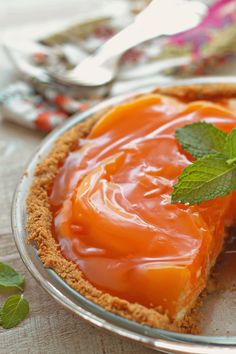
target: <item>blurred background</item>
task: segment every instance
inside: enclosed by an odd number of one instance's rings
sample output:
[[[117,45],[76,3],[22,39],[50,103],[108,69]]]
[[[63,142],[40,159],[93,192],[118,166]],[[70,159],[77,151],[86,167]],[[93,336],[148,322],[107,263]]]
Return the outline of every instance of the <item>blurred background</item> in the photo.
[[[89,18],[95,18],[101,15],[111,14],[118,15],[124,13],[129,7],[129,1],[111,0],[43,0],[39,1],[35,0],[0,0],[0,44],[7,38],[19,40],[30,39],[37,39],[61,30],[71,25]],[[0,88],[10,81],[10,76],[13,77],[12,67],[7,56],[4,55],[2,47],[0,49],[0,56],[1,60],[0,65],[1,75],[0,84]]]
[[[56,34],[61,33],[60,39],[54,37],[54,41],[44,41],[45,44],[55,48],[61,46],[67,45],[67,61],[69,55],[72,62],[82,58],[82,54],[90,54],[112,35],[127,25],[150,1],[146,0],[46,0],[39,1],[32,0],[0,0],[0,44],[4,43],[14,48],[15,44],[24,51],[26,41],[39,42]],[[190,54],[192,65],[183,65],[184,61],[178,61],[169,69],[162,70],[162,74],[172,74],[184,76],[208,74],[227,74],[231,75],[234,71],[234,61],[236,49],[235,39],[236,35],[236,2],[232,0],[200,0],[209,6],[210,15],[202,26],[186,34],[181,35],[174,40],[170,38],[165,41],[161,39],[151,41],[136,48],[126,55],[124,61],[129,71],[131,65],[149,63],[158,60],[183,57]],[[15,75],[18,70],[13,70],[13,66],[10,62],[9,55],[5,55],[1,45],[0,52],[0,63],[1,73],[0,88],[10,81],[11,77]],[[80,24],[89,19],[95,24],[85,27]],[[77,28],[72,31],[64,32],[76,24]],[[140,77],[140,74],[135,71],[132,78],[136,76]],[[94,33],[97,41],[90,39]],[[76,48],[79,53],[71,53]],[[150,69],[143,72],[150,73]],[[96,23],[98,19],[102,20]]]

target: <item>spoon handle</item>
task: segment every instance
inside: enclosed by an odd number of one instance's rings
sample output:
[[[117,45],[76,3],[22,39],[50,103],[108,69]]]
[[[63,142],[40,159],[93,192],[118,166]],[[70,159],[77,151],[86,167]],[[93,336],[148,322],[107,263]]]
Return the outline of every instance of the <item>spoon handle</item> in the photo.
[[[143,42],[156,37],[164,35],[170,35],[185,31],[196,26],[201,20],[206,13],[206,5],[198,1],[178,0],[153,0],[135,19],[131,24],[114,36],[103,45],[95,55],[98,64],[102,64],[109,59],[119,56],[129,49]]]

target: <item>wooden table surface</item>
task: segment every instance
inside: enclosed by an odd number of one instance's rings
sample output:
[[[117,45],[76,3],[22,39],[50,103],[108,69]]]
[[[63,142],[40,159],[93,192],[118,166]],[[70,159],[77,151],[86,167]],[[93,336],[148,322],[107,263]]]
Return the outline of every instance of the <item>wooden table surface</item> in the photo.
[[[0,119],[0,261],[6,262],[25,275],[26,279],[25,295],[30,302],[30,313],[27,319],[17,327],[9,330],[0,329],[0,354],[23,354],[27,353],[38,354],[68,354],[149,354],[155,352],[133,342],[124,339],[94,327],[78,317],[70,313],[57,303],[40,287],[29,273],[21,260],[13,240],[10,221],[11,203],[16,184],[26,164],[36,147],[43,138],[42,134]],[[75,8],[82,17],[91,8],[95,9],[94,4],[96,0],[85,1],[81,0],[55,1],[44,0],[40,1],[26,0],[17,1],[0,0],[0,40],[3,32],[19,25],[19,30],[25,22],[50,20],[50,16],[57,19],[61,16],[74,16]],[[10,82],[14,80],[14,73],[11,65],[0,48],[0,89]],[[101,0],[100,4],[112,5],[109,1]],[[4,302],[4,297],[0,295],[0,303]],[[67,7],[71,3],[71,8]]]

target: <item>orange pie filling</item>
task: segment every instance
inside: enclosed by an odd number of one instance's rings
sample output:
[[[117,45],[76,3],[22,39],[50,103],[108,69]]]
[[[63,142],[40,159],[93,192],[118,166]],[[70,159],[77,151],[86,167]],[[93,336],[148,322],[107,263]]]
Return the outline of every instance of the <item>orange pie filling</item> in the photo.
[[[225,231],[225,226],[231,225],[236,213],[235,193],[193,206],[178,204],[171,204],[170,200],[173,186],[183,169],[191,163],[192,157],[184,152],[178,144],[174,136],[176,128],[201,120],[209,122],[228,133],[236,124],[236,115],[225,107],[206,101],[201,101],[185,104],[175,99],[155,94],[150,94],[115,107],[103,116],[93,128],[87,138],[79,141],[78,149],[69,154],[55,179],[50,199],[54,219],[53,232],[59,244],[64,257],[76,263],[82,271],[86,279],[99,289],[110,294],[147,307],[160,309],[168,314],[171,319],[180,320],[193,304],[206,284],[209,272],[222,248]]]

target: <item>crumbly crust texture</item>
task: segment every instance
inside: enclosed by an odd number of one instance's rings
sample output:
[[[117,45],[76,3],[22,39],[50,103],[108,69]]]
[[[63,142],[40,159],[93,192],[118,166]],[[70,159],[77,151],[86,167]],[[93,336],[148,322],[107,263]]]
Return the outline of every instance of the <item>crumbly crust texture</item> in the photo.
[[[75,126],[58,138],[48,156],[39,163],[35,170],[33,182],[30,189],[27,200],[27,222],[26,227],[29,241],[34,242],[44,266],[52,269],[73,288],[88,299],[107,310],[131,320],[154,327],[181,332],[196,333],[197,331],[196,322],[192,320],[190,314],[180,323],[171,323],[167,315],[162,313],[159,309],[150,309],[137,303],[131,303],[123,299],[112,296],[99,290],[86,280],[76,264],[64,258],[57,243],[52,234],[52,224],[53,218],[50,210],[49,197],[52,187],[54,179],[60,167],[70,152],[78,148],[78,142],[80,138],[85,138],[89,133],[96,122],[104,115],[105,111],[102,112]],[[186,102],[197,100],[216,100],[236,97],[236,85],[218,84],[212,84],[210,85],[203,85],[160,88],[155,89],[154,93],[162,94],[175,97]]]

